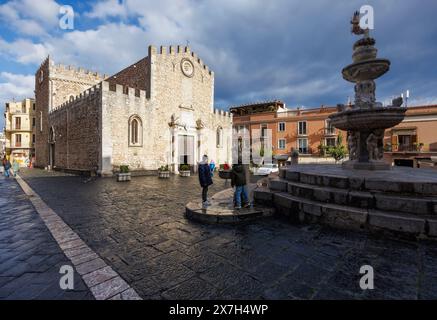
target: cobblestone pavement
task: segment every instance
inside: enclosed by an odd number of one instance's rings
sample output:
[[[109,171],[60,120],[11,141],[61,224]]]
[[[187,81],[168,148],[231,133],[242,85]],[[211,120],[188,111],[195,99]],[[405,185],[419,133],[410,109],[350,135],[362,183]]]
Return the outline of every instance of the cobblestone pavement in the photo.
[[[79,275],[75,273],[74,290],[61,290],[59,283],[61,275],[59,271],[62,265],[71,265],[69,259],[65,256],[26,196],[14,179],[0,176],[0,299],[93,299]]]
[[[203,225],[186,220],[183,214],[185,204],[200,197],[200,190],[196,177],[172,177],[168,180],[161,180],[156,177],[134,177],[131,182],[117,183],[114,178],[89,179],[56,173],[48,175],[38,169],[20,174],[52,209],[56,211],[72,229],[137,291],[144,299],[209,299],[213,298],[268,299],[437,299],[437,244],[433,242],[416,242],[371,236],[365,233],[342,231],[316,225],[303,225],[297,226],[272,218],[242,226],[217,226]],[[373,266],[375,274],[375,289],[364,291],[359,288],[360,267],[366,264]],[[210,194],[224,189],[223,181],[215,178]]]

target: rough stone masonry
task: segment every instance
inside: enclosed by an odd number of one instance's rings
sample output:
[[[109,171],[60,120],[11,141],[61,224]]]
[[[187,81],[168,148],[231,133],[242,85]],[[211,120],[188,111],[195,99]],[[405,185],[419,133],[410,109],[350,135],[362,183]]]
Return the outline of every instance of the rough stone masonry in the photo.
[[[189,47],[160,47],[159,51],[153,46],[148,47],[148,56],[133,64],[110,77],[85,70],[54,64],[50,57],[45,60],[35,74],[35,88],[37,121],[36,144],[36,166],[76,171],[93,172],[102,175],[111,175],[118,170],[120,165],[129,165],[131,170],[155,170],[164,165],[168,165],[172,171],[177,172],[180,164],[196,165],[201,156],[205,153],[218,164],[231,162],[231,148],[232,116],[227,112],[214,109],[214,74]]]

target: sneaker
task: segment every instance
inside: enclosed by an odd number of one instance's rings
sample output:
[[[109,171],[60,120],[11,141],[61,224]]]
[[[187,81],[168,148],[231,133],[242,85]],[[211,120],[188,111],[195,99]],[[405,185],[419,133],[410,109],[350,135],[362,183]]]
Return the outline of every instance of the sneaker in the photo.
[[[202,203],[202,208],[205,209],[210,205],[206,202],[208,201],[206,201]]]
[[[235,206],[234,209],[239,210],[243,208],[240,206]]]
[[[208,206],[211,206],[211,203],[208,199],[206,202]]]
[[[251,206],[250,202],[243,204],[243,208],[250,208]]]

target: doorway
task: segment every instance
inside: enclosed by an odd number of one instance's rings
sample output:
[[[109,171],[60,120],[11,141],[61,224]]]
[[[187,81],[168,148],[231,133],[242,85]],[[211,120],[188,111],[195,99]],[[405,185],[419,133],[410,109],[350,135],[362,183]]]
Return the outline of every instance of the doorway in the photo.
[[[179,165],[186,164],[192,166],[194,163],[194,136],[188,135],[179,135],[178,138],[178,157]]]

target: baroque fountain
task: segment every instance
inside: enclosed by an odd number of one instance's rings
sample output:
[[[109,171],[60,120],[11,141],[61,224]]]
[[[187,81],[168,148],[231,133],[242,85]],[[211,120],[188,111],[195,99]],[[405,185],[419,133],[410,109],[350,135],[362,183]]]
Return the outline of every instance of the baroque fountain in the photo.
[[[349,152],[349,161],[344,162],[343,166],[347,168],[373,170],[390,169],[392,165],[383,161],[383,142],[385,129],[390,128],[400,123],[404,118],[406,108],[401,108],[402,98],[394,99],[391,106],[383,107],[380,102],[376,102],[375,95],[375,80],[384,74],[389,70],[390,63],[388,59],[377,58],[377,50],[375,46],[375,40],[369,36],[369,29],[364,30],[359,27],[359,13],[356,11],[351,21],[353,34],[364,35],[353,45],[353,63],[343,68],[342,73],[344,79],[355,84],[355,103],[349,106],[337,105],[338,112],[329,117],[333,126],[348,132],[347,140]]]
[[[387,72],[390,66],[390,60],[378,58],[374,39],[369,36],[369,31],[359,28],[359,13],[355,12],[351,21],[353,34],[363,35],[353,46],[353,63],[343,68],[342,75],[344,79],[355,84],[355,100],[353,105],[337,105],[338,112],[330,116],[331,122],[335,127],[348,132],[349,160],[340,165],[298,164],[279,169],[279,176],[270,176],[268,187],[258,187],[254,192],[255,204],[273,208],[276,215],[284,216],[290,221],[296,223],[320,223],[348,229],[395,233],[416,237],[424,237],[437,239],[437,171],[430,169],[422,169],[402,167],[393,167],[383,161],[383,140],[385,130],[398,124],[404,119],[406,108],[401,107],[403,98],[393,99],[391,106],[384,106],[375,100],[375,80]]]

